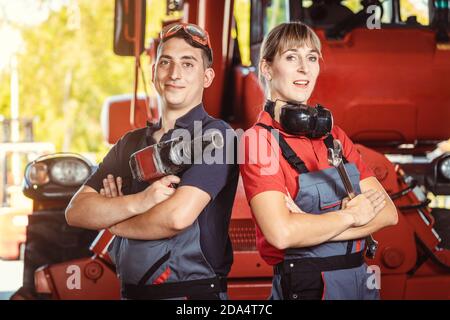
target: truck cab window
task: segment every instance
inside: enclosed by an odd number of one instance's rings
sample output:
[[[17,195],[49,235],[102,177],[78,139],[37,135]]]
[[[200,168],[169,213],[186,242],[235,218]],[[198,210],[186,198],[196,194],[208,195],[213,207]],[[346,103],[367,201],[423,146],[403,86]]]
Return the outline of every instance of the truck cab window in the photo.
[[[429,8],[427,0],[400,0],[400,12],[401,20],[408,25],[416,25],[429,26]]]

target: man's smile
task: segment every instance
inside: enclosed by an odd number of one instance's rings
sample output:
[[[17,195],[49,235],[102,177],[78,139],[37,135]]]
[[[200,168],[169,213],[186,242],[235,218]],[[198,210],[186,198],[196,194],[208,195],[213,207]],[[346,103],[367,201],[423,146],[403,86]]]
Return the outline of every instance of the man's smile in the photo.
[[[166,89],[184,89],[185,87],[180,85],[170,84],[171,83],[167,83],[164,85]]]

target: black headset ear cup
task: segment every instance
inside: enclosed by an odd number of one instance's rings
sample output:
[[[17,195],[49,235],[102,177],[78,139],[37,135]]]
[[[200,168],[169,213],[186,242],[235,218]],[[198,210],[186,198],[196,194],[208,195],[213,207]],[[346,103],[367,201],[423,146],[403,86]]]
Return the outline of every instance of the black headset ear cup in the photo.
[[[327,135],[330,134],[333,126],[333,119],[332,114],[330,110],[320,105],[316,106],[317,113],[317,117],[315,123],[315,127],[313,131],[311,133],[311,138],[319,138]]]
[[[280,116],[280,124],[284,131],[290,134],[301,136],[305,136],[312,139],[319,138],[328,135],[331,131],[333,124],[333,118],[330,110],[318,104],[315,108],[304,104],[300,104],[293,102],[286,102],[286,104],[281,107]],[[263,109],[274,119],[275,101],[267,100]]]
[[[266,100],[265,106],[264,107],[264,111],[268,112],[273,119],[275,118],[274,112],[275,106],[275,102],[270,100]]]
[[[295,135],[304,136],[308,136],[310,132],[314,131],[315,120],[317,111],[315,109],[302,104],[294,104],[290,103],[285,105],[281,108],[280,115],[280,123],[282,127],[287,133]]]

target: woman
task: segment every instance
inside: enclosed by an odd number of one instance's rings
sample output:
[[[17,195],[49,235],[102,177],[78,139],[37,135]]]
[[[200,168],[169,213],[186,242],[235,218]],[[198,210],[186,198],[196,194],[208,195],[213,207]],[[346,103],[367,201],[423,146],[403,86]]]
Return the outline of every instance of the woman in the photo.
[[[322,107],[306,107],[320,71],[321,45],[317,35],[307,26],[299,22],[280,24],[269,33],[262,44],[259,67],[260,77],[265,88],[267,100],[256,124],[245,133],[241,147],[246,159],[240,168],[247,197],[257,224],[257,247],[266,262],[275,266],[271,299],[379,299],[379,284],[368,281],[371,274],[363,260],[365,237],[384,227],[396,224],[398,219],[395,206],[342,129],[332,125],[331,113]],[[344,163],[357,196],[348,201],[343,201],[346,195],[345,189],[337,170],[328,164],[328,148],[333,148],[335,139],[340,141]],[[304,119],[318,119],[322,126],[317,128],[305,126]]]

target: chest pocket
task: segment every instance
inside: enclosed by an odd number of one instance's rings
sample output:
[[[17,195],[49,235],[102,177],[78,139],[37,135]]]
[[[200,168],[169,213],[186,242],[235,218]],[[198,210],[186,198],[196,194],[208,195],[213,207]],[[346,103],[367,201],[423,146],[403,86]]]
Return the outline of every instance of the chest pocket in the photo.
[[[336,210],[340,208],[342,201],[347,195],[345,188],[339,174],[335,168],[329,168],[324,170],[300,174],[299,179],[300,191],[295,201],[303,211],[310,213],[314,213],[318,214]],[[345,165],[356,194],[360,194],[359,179],[359,172],[354,164],[350,163]]]
[[[296,198],[295,202],[302,210],[308,213],[313,213],[318,211],[313,209],[320,207],[319,206],[319,195],[317,187],[314,185],[304,186],[304,184],[301,188],[301,193],[300,191]],[[302,185],[301,183],[300,181],[300,185]]]
[[[326,212],[340,208],[342,201],[342,199],[346,196],[345,192],[339,185],[336,181],[330,181],[325,183],[318,183],[316,186],[318,191],[319,203],[319,208],[322,213]]]
[[[302,210],[309,213],[314,213],[318,214],[336,210],[340,208],[342,200],[345,196],[345,191],[338,193],[335,192],[341,188],[336,188],[336,183],[333,181],[329,182],[319,183],[318,184],[306,187],[301,189],[301,193],[297,202]]]

